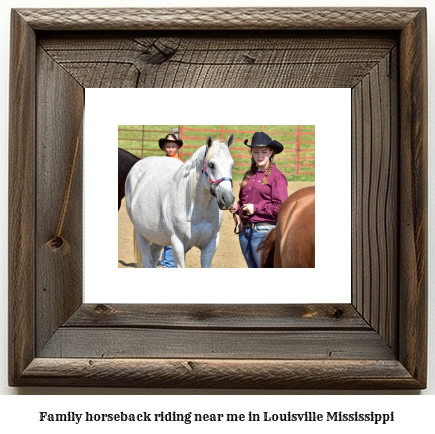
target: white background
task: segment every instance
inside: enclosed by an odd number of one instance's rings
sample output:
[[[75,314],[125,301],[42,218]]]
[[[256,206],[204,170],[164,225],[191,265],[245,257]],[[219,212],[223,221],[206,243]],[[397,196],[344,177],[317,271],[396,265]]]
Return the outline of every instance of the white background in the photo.
[[[168,303],[349,303],[351,298],[351,89],[86,89],[84,162],[85,166],[85,252],[85,302],[90,303]],[[177,270],[117,268],[118,248],[118,213],[114,194],[117,190],[117,167],[118,125],[138,125],[146,123],[150,125],[205,125],[210,124],[233,125],[284,125],[316,125],[316,269],[274,269],[271,286],[271,269],[189,269]],[[252,104],[228,104],[228,101],[268,101],[268,110],[260,110]],[[182,110],[168,110],[167,100],[183,101]],[[340,200],[334,200],[334,191],[338,188]],[[96,244],[94,234],[104,234]],[[101,162],[96,170],[95,164],[87,166],[87,162]],[[155,101],[150,106],[142,103],[150,100]],[[236,134],[237,139],[250,137]]]
[[[435,7],[432,1],[406,1],[402,0],[388,1],[361,0],[357,2],[322,0],[313,1],[243,0],[182,1],[110,0],[73,0],[62,2],[52,0],[34,1],[2,0],[0,7],[1,32],[0,93],[1,97],[0,118],[0,175],[1,179],[0,202],[3,206],[0,210],[0,280],[1,284],[0,301],[1,305],[0,324],[0,393],[8,395],[47,395],[23,397],[0,396],[0,424],[8,430],[30,429],[47,432],[58,432],[61,428],[69,432],[76,428],[56,425],[50,427],[37,425],[35,412],[44,410],[63,411],[74,410],[76,405],[81,409],[97,410],[107,405],[107,409],[134,410],[159,404],[166,410],[176,410],[180,407],[189,405],[197,411],[218,411],[223,408],[233,412],[255,402],[254,411],[260,407],[274,408],[278,410],[293,408],[326,411],[330,408],[369,407],[380,410],[393,407],[400,415],[399,423],[389,426],[376,426],[376,431],[389,432],[414,431],[425,432],[433,423],[431,417],[434,406],[433,394],[435,390],[434,312],[435,306],[433,291],[434,268],[431,263],[435,243],[434,234],[429,225],[430,248],[429,253],[429,361],[429,387],[424,391],[400,391],[396,392],[374,391],[337,392],[331,391],[318,391],[314,393],[332,395],[328,397],[316,396],[291,396],[295,394],[304,395],[312,392],[285,391],[281,392],[241,391],[223,391],[234,396],[216,397],[204,397],[192,395],[197,393],[212,395],[221,391],[160,390],[61,388],[8,388],[7,383],[7,181],[8,95],[9,31],[9,16],[11,7],[109,7],[184,6],[261,6],[297,6],[301,7],[316,6],[320,7],[331,6],[343,7],[358,6],[373,7],[388,6],[392,7],[423,6],[428,7],[429,41],[429,144],[435,127],[435,113],[433,109],[433,100],[435,85],[433,78],[434,62],[434,40]],[[93,398],[90,394],[108,394],[112,393],[128,395],[157,394],[191,394],[184,397],[145,397],[125,396],[119,399],[108,397]],[[361,432],[373,429],[370,425],[344,424],[327,427],[335,433],[351,429]],[[433,220],[433,208],[431,204],[435,203],[433,188],[429,190],[429,221]],[[104,429],[118,432],[127,425],[104,425]],[[273,396],[251,397],[238,397],[241,392],[245,394],[273,394]],[[55,394],[84,394],[74,399],[70,397],[56,398]],[[282,424],[279,432],[289,432],[295,426]],[[429,169],[433,169],[433,153],[430,148]],[[382,395],[386,393],[403,395],[399,396],[365,396],[370,395]],[[222,426],[208,428],[222,433]],[[427,397],[411,396],[419,394],[433,396]],[[146,428],[139,425],[141,434]],[[240,431],[240,426],[230,427]],[[270,426],[260,426],[262,431]],[[433,183],[432,172],[429,183]],[[355,394],[359,396],[342,396]]]

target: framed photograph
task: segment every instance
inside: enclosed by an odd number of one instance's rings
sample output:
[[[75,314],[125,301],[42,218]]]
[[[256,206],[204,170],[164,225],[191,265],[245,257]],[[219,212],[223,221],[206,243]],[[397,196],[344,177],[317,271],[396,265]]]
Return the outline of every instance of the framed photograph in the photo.
[[[260,89],[209,88],[205,89],[124,89],[96,88],[84,90],[86,102],[84,144],[84,234],[106,234],[96,243],[93,236],[84,238],[84,303],[91,303],[179,303],[233,304],[260,303],[351,303],[351,89],[314,88]],[[218,248],[213,257],[211,269],[201,269],[200,250],[195,247],[186,253],[186,269],[178,270],[176,285],[173,274],[156,269],[135,269],[137,264],[134,245],[134,227],[126,209],[126,200],[122,200],[119,211],[114,208],[113,193],[117,188],[117,177],[103,177],[105,188],[101,186],[101,173],[116,173],[118,164],[118,147],[140,157],[160,157],[165,154],[159,147],[158,140],[173,129],[179,130],[183,145],[179,152],[186,166],[196,150],[204,146],[207,136],[226,140],[233,133],[234,141],[229,150],[235,162],[232,173],[234,200],[239,201],[240,182],[251,163],[251,154],[244,141],[252,138],[255,130],[263,130],[286,147],[277,157],[276,166],[288,179],[288,194],[317,183],[316,217],[316,268],[281,269],[273,270],[273,284],[266,292],[263,285],[252,285],[255,280],[268,281],[271,276],[270,269],[253,270],[248,268],[240,247],[233,217],[229,211],[223,212]],[[330,213],[329,191],[334,186],[340,186],[342,199],[336,204],[334,213]],[[328,279],[332,271],[336,275],[334,285],[326,291],[322,283]],[[186,193],[180,193],[186,184],[176,182],[172,189],[182,198]],[[118,267],[106,266],[103,274],[94,259],[101,263],[114,265],[117,257]],[[264,101],[268,106],[267,111],[261,110],[251,101]],[[210,119],[221,120],[225,125],[207,125]],[[207,203],[212,198],[208,189],[203,191]],[[148,189],[144,189],[145,201],[150,201]],[[165,256],[162,264],[171,266]],[[169,100],[175,109],[168,111]],[[158,290],[154,289],[153,281],[158,282]],[[290,120],[299,125],[285,125]],[[93,161],[98,161],[99,170],[94,166]],[[143,104],[151,99],[153,104]],[[121,112],[112,107],[122,107]],[[145,119],[148,125],[140,125]],[[194,282],[208,282],[203,285]]]
[[[9,381],[11,386],[73,386],[284,389],[423,389],[427,384],[427,75],[426,10],[422,8],[267,8],[257,9],[13,9],[11,18],[9,240]],[[101,171],[101,183],[115,175],[102,171],[98,160],[83,159],[86,88],[131,88],[150,89],[177,88],[256,89],[343,88],[351,91],[350,225],[351,229],[350,303],[199,302],[179,300],[154,303],[83,302],[85,244],[94,239],[96,245],[105,234],[89,232],[84,226],[83,197],[87,187],[84,165]],[[326,291],[333,286],[341,266],[349,274],[349,264],[337,260],[335,271],[320,283]],[[330,213],[341,199],[343,188],[329,188]],[[94,265],[103,275],[111,265],[95,256]],[[207,270],[195,270],[205,277],[192,281],[192,286],[205,285]],[[155,104],[155,96],[143,104]],[[114,104],[114,112],[123,108]]]

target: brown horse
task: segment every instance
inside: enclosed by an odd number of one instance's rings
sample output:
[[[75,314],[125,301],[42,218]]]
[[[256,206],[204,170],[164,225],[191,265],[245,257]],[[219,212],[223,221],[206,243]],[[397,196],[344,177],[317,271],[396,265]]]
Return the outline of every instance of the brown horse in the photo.
[[[289,196],[283,203],[278,214],[277,225],[262,241],[257,250],[262,252],[261,268],[315,268],[315,186],[301,189]]]
[[[122,199],[125,197],[125,184],[127,176],[134,164],[140,160],[139,158],[125,150],[121,148],[118,148],[118,211],[119,211],[121,204]]]

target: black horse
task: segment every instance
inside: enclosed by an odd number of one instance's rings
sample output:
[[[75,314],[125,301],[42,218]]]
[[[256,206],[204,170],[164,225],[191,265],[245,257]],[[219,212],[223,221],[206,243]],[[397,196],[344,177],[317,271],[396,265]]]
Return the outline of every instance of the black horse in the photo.
[[[132,154],[124,150],[125,149],[118,148],[118,212],[121,206],[121,202],[125,195],[125,183],[127,176],[134,164],[140,160],[139,158]]]

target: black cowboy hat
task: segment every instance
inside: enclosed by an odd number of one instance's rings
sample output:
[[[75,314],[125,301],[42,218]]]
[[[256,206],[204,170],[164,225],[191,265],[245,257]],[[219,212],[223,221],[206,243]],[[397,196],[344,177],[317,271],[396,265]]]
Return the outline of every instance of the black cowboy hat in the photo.
[[[244,144],[252,149],[254,147],[268,147],[272,149],[275,155],[281,153],[284,148],[282,144],[276,140],[272,140],[270,136],[263,132],[255,132],[252,138],[252,144],[250,145],[247,144],[249,140],[247,138],[244,142]]]
[[[178,139],[177,138],[174,134],[169,134],[164,138],[159,139],[159,146],[163,151],[163,146],[166,142],[170,142],[175,141],[176,144],[180,147],[184,146],[183,145],[183,141]]]

